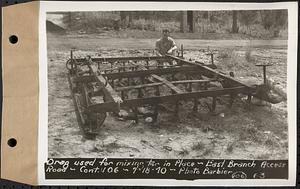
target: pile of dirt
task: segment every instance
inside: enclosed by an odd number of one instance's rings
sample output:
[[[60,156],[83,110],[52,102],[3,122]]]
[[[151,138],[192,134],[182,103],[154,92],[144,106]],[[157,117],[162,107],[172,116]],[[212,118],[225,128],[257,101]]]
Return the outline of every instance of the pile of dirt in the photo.
[[[52,22],[47,20],[46,23],[46,31],[49,32],[59,34],[65,34],[66,32],[66,30],[60,26],[57,25]]]

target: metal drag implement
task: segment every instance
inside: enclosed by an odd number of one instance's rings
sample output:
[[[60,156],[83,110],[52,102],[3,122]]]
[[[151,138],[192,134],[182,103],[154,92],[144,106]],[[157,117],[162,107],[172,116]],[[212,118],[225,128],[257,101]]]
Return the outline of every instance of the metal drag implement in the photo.
[[[169,55],[161,57],[156,56],[144,57],[124,57],[102,58],[92,58],[88,56],[85,58],[74,58],[71,50],[71,58],[67,61],[66,66],[69,71],[68,78],[75,106],[78,121],[86,136],[90,136],[94,137],[99,131],[106,118],[108,112],[118,113],[123,108],[128,108],[138,115],[137,107],[149,106],[153,108],[153,120],[156,121],[158,113],[158,105],[164,103],[174,104],[174,112],[177,116],[181,101],[189,100],[193,101],[193,111],[198,111],[199,101],[200,98],[211,98],[212,103],[209,108],[212,112],[215,110],[218,97],[225,96],[230,96],[230,107],[239,93],[248,96],[248,103],[251,103],[251,96],[257,96],[257,87],[252,86],[242,83],[231,77],[218,72],[208,67],[195,62],[185,60],[182,55],[179,57]],[[261,99],[266,100],[260,95]]]

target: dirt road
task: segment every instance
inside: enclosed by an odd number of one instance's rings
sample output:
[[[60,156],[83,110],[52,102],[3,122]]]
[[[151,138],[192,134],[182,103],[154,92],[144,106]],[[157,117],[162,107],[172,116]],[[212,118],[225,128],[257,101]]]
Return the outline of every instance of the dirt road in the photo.
[[[102,36],[92,35],[77,35],[61,36],[49,34],[48,39],[48,48],[56,50],[64,50],[72,48],[76,48],[82,50],[92,50],[94,51],[104,49],[154,49],[155,41],[157,39],[146,39],[124,38],[107,38]],[[245,48],[249,47],[256,48],[280,48],[287,49],[287,40],[208,40],[186,39],[176,39],[177,46],[183,45],[185,49],[193,49],[195,50],[208,47],[213,48],[234,48],[232,47],[241,48]]]
[[[48,35],[48,70],[49,102],[48,109],[49,157],[104,157],[175,158],[221,158],[244,159],[286,159],[288,155],[287,117],[286,102],[275,105],[267,104],[263,106],[252,105],[250,110],[247,106],[243,97],[235,102],[232,108],[228,108],[226,99],[219,98],[216,114],[212,114],[203,106],[198,114],[192,114],[189,102],[182,104],[180,111],[180,120],[175,123],[172,115],[161,111],[157,124],[149,124],[142,120],[137,124],[127,121],[119,121],[109,115],[106,120],[103,128],[96,140],[87,140],[83,138],[77,123],[71,96],[66,75],[65,62],[69,57],[69,50],[73,47],[80,49],[74,55],[87,56],[133,56],[152,55],[153,39],[115,39],[84,37],[69,37],[63,36],[58,38],[52,35]],[[234,70],[238,79],[253,82],[262,82],[261,71],[254,63],[265,61],[265,58],[274,62],[274,66],[268,70],[269,77],[277,81],[279,86],[285,89],[286,85],[286,41],[251,41],[251,49],[249,41],[228,41],[177,40],[177,44],[182,44],[186,47],[185,58],[207,62],[211,60],[198,50],[208,47],[216,53],[215,61],[220,71],[227,73]]]

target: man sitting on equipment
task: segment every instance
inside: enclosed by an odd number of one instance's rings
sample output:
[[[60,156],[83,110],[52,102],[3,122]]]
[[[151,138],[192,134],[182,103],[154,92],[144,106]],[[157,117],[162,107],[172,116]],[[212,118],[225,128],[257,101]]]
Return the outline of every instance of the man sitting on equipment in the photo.
[[[173,54],[177,48],[177,47],[174,40],[170,37],[170,33],[168,29],[164,29],[162,32],[162,37],[156,41],[155,49],[158,56],[163,56],[167,54]]]

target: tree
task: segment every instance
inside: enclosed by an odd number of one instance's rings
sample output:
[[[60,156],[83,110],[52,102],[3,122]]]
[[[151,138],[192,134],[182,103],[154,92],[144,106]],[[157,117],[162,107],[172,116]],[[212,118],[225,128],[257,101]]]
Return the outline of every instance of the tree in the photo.
[[[180,31],[184,33],[185,31],[186,33],[187,27],[187,11],[181,11],[180,27]]]
[[[72,28],[73,24],[73,22],[74,16],[72,12],[68,12],[64,14],[63,15],[62,21],[70,30]]]
[[[269,30],[273,24],[274,20],[274,15],[273,17],[272,11],[268,10],[261,10],[260,13],[261,20],[263,27],[267,30]]]
[[[240,23],[246,26],[248,31],[250,32],[250,36],[251,34],[251,25],[255,22],[257,15],[257,11],[249,10],[245,11],[240,11],[239,14],[239,19]]]
[[[127,18],[128,13],[124,11],[120,11],[120,17],[121,21],[124,21],[122,22],[126,21],[126,16]]]
[[[275,27],[280,28],[286,28],[287,26],[288,18],[288,14],[287,10],[276,10],[275,12],[274,10],[275,17],[274,15],[275,19],[275,24],[274,22]]]
[[[234,10],[233,12],[232,10],[232,33],[238,33],[239,27],[238,29],[237,21],[237,17],[238,11]]]

